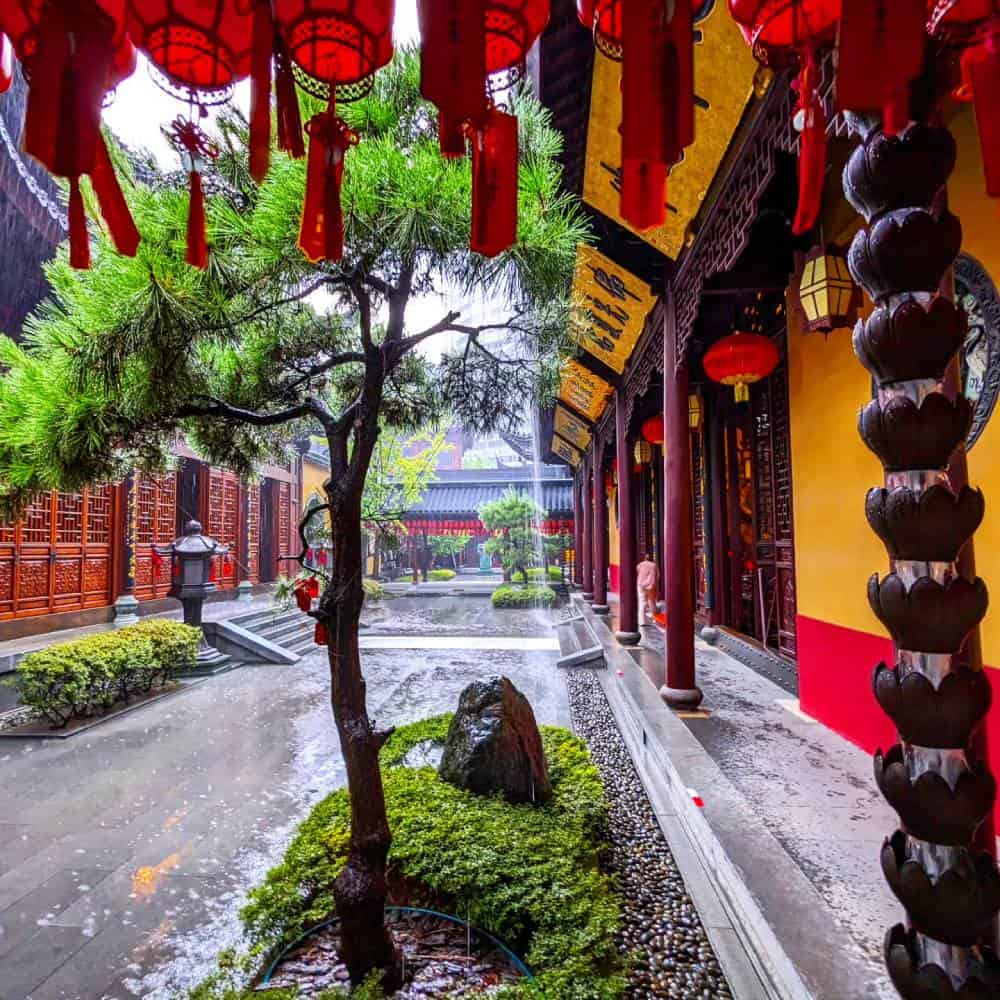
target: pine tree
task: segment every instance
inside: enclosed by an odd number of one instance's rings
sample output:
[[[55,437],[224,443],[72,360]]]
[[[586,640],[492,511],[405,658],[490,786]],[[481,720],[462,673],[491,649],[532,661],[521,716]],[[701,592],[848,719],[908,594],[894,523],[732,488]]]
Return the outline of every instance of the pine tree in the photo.
[[[53,293],[29,322],[24,346],[0,339],[0,514],[15,514],[37,491],[117,480],[131,469],[160,470],[180,434],[208,460],[246,475],[297,437],[320,432],[329,444],[331,471],[320,510],[330,515],[334,557],[314,617],[326,627],[332,707],[346,764],[352,809],[350,856],[335,889],[344,960],[356,985],[374,968],[385,970],[386,988],[399,981],[398,957],[383,921],[389,839],[378,753],[390,733],[369,719],[358,647],[358,623],[362,602],[362,496],[380,425],[410,432],[450,413],[472,432],[515,428],[537,393],[552,390],[555,359],[566,335],[566,304],[576,245],[588,235],[575,203],[560,191],[559,138],[536,99],[523,91],[510,96],[521,125],[519,220],[517,245],[493,260],[469,253],[471,181],[469,163],[439,156],[433,109],[420,98],[418,58],[409,50],[378,75],[370,96],[339,109],[362,140],[347,153],[344,179],[345,253],[340,264],[310,264],[296,247],[306,165],[274,152],[270,173],[259,189],[247,174],[247,125],[233,112],[222,120],[221,154],[207,179],[210,264],[203,272],[183,263],[187,196],[171,178],[125,185],[143,241],[135,258],[120,257],[100,235],[91,271],[72,272],[64,250],[47,270]],[[486,326],[469,326],[458,310],[446,310],[429,328],[413,331],[406,321],[409,306],[436,292],[464,302],[477,295],[504,302],[503,314]],[[451,334],[458,346],[437,362],[416,349],[439,332]],[[316,309],[319,294],[333,307]]]

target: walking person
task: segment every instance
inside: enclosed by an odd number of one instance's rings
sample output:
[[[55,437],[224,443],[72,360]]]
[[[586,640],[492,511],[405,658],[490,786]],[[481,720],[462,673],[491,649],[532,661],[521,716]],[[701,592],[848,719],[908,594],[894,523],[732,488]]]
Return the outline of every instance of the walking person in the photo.
[[[645,626],[652,624],[656,610],[656,597],[658,577],[658,567],[652,560],[649,553],[645,553],[637,566],[637,582],[640,618],[640,625]]]

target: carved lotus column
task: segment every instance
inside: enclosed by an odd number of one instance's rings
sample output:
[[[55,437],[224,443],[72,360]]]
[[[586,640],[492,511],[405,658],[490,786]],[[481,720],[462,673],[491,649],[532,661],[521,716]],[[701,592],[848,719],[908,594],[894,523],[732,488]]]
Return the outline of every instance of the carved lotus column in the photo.
[[[895,665],[879,664],[874,673],[875,697],[898,728],[900,742],[874,758],[877,785],[899,815],[901,826],[882,846],[882,867],[891,888],[906,910],[907,923],[888,930],[884,954],[894,984],[904,1000],[980,1000],[1000,996],[1000,964],[992,950],[993,922],[1000,905],[1000,877],[992,856],[973,847],[976,830],[991,811],[997,789],[984,761],[976,759],[972,742],[990,704],[990,688],[970,638],[987,610],[987,590],[982,580],[963,577],[957,565],[960,552],[980,524],[984,510],[982,493],[948,477],[949,459],[963,446],[973,411],[967,399],[947,394],[942,383],[965,334],[965,314],[939,289],[961,246],[960,221],[943,207],[942,189],[955,164],[955,144],[948,130],[912,122],[898,137],[886,137],[878,127],[867,130],[844,171],[844,193],[870,226],[856,235],[849,253],[850,270],[877,306],[872,315],[854,328],[855,353],[875,379],[876,395],[859,416],[860,435],[885,467],[885,486],[871,490],[865,506],[869,523],[887,547],[892,572],[868,583],[869,602],[895,642]]]

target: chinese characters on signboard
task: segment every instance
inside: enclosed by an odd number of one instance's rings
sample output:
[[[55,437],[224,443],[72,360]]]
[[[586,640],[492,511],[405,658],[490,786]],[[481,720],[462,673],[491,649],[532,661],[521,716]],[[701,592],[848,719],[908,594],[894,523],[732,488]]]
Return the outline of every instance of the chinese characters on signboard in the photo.
[[[621,374],[641,333],[647,316],[655,301],[649,287],[592,247],[581,245],[578,249],[573,284],[573,310],[571,326],[574,337],[583,349],[597,358],[614,371]]]
[[[563,364],[562,379],[559,398],[591,422],[596,421],[603,411],[606,402],[613,388],[604,380],[586,369],[576,361],[568,360]]]
[[[570,443],[564,440],[556,434],[553,434],[552,443],[552,449],[553,453],[570,464],[575,467],[580,463],[582,456],[580,451]]]
[[[591,435],[590,430],[586,423],[562,406],[557,404],[554,411],[553,425],[555,433],[579,449],[586,449],[589,444]]]

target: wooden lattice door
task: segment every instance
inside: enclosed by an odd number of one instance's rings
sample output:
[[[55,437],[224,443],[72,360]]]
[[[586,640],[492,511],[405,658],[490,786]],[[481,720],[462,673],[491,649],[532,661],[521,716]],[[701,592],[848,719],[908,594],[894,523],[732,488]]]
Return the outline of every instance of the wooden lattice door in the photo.
[[[234,473],[212,467],[208,471],[208,484],[206,533],[218,542],[229,547],[230,553],[227,557],[216,557],[213,561],[213,573],[217,589],[234,589],[238,582],[238,567],[241,515],[240,482]]]
[[[52,491],[35,497],[17,524],[0,527],[0,618],[23,617],[109,605],[111,598],[115,494],[112,486],[95,486],[78,493]]]
[[[776,647],[781,654],[791,659],[796,658],[796,608],[791,469],[790,429],[786,364],[783,360],[772,376],[760,383],[752,393],[752,426],[755,510],[754,515],[755,555],[754,608],[761,639],[766,634],[767,643]]]
[[[137,478],[134,483],[134,573],[135,597],[140,601],[166,597],[171,583],[169,558],[161,562],[153,558],[153,546],[165,546],[177,536],[177,472],[154,478]]]
[[[253,584],[261,581],[261,486],[257,483],[246,486],[247,548],[246,558],[247,570],[247,577]]]

